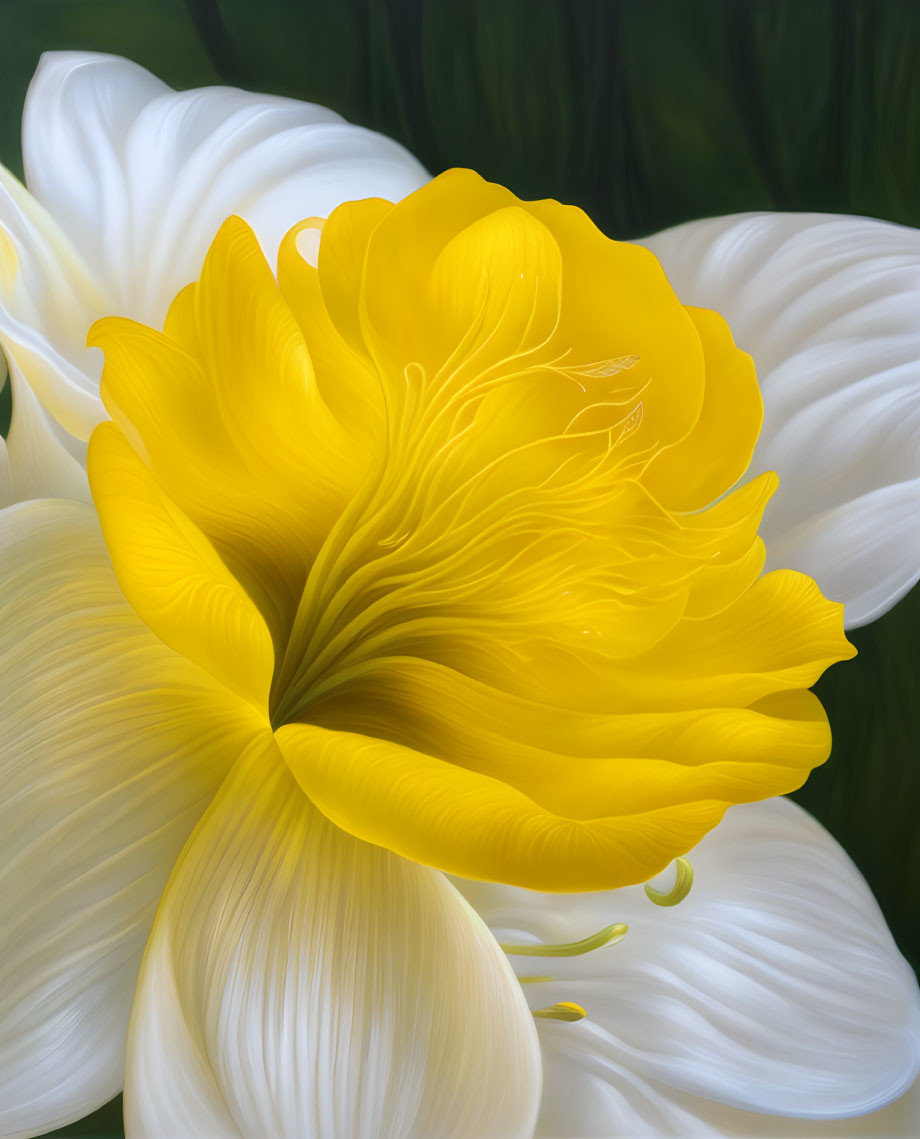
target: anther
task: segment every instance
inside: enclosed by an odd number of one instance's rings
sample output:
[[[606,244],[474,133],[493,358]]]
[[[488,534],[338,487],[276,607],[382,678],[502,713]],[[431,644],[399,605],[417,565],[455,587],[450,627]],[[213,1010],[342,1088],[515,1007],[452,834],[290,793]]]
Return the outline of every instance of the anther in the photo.
[[[548,1019],[566,1022],[576,1022],[585,1018],[587,1014],[583,1007],[573,1002],[563,1001],[533,1012],[533,1018]]]
[[[693,868],[687,858],[679,857],[675,860],[676,868],[676,879],[673,887],[668,891],[660,891],[647,884],[644,887],[646,895],[654,904],[666,907],[678,904],[686,898],[692,887],[694,876]]]

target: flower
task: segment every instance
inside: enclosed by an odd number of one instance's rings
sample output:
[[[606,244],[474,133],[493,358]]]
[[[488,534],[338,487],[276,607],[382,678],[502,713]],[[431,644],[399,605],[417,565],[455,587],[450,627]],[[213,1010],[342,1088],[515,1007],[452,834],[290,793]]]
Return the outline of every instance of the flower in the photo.
[[[680,306],[650,253],[603,238],[581,212],[552,203],[525,204],[468,172],[453,170],[393,206],[378,199],[343,205],[325,222],[317,272],[298,252],[299,228],[281,243],[277,283],[250,229],[232,218],[218,232],[197,283],[178,294],[161,333],[123,318],[100,321],[89,337],[106,352],[101,394],[113,421],[96,428],[89,450],[90,483],[117,578],[132,607],[162,641],[203,668],[263,716],[305,794],[331,819],[356,836],[443,871],[541,889],[598,889],[647,880],[698,841],[730,804],[793,790],[830,751],[826,719],[807,688],[831,662],[849,657],[839,606],[823,600],[811,580],[788,570],[765,575],[757,524],[776,479],[768,474],[729,492],[749,461],[761,414],[750,358],[735,350],[721,317]]]
[[[280,293],[247,226],[232,221],[220,232],[199,283],[178,295],[163,334],[117,319],[98,326],[108,356],[103,393],[114,419],[93,437],[90,472],[121,593],[89,505],[43,500],[21,503],[0,514],[4,560],[2,647],[10,674],[22,678],[1,723],[13,734],[4,801],[12,926],[0,1039],[7,1089],[0,1129],[30,1133],[84,1112],[118,1087],[124,1028],[142,946],[166,872],[191,830],[157,914],[135,999],[126,1071],[129,1134],[490,1134],[530,1134],[539,1100],[540,1064],[533,1022],[498,944],[441,874],[413,861],[553,887],[639,881],[689,846],[730,802],[794,786],[827,751],[826,724],[802,686],[844,648],[837,611],[798,575],[780,571],[766,596],[781,654],[742,676],[752,646],[722,616],[742,608],[762,555],[754,531],[771,479],[757,478],[701,514],[684,514],[729,487],[746,467],[760,414],[749,368],[715,316],[683,313],[649,257],[602,241],[581,215],[552,204],[526,206],[464,174],[450,174],[399,206],[365,201],[334,212],[321,233],[319,273],[311,264],[321,223],[303,225],[281,246]],[[783,984],[815,975],[815,958],[833,963],[835,982],[801,1019],[816,1040],[854,1040],[876,1066],[844,1106],[864,1111],[903,1091],[917,1070],[917,991],[862,883],[819,828],[785,803],[736,807],[701,847],[737,862],[736,892],[759,880],[743,856],[758,849],[766,867],[813,857],[815,882],[790,874],[783,898],[736,912],[740,1000],[756,990],[750,1062],[774,1061],[762,1085],[775,1094],[780,1075],[768,1039],[774,1016],[798,1011]],[[619,859],[599,867],[532,814],[522,820],[520,790],[593,817],[602,785],[570,776],[591,754],[596,677],[565,686],[545,658],[561,648],[573,666],[598,655],[571,623],[603,600],[594,628],[621,633],[623,692],[640,699],[639,670],[650,658],[684,749],[744,745],[748,760],[729,753],[707,783],[724,797],[698,810],[646,764],[619,767],[621,801],[641,816],[642,793],[668,803],[657,828],[600,827],[592,838]],[[620,259],[633,271],[613,321],[596,319],[600,289],[562,298],[563,319],[553,319],[553,245],[543,231]],[[660,1128],[693,1116],[672,1089],[738,1104],[743,1073],[725,1064],[726,1023],[711,1018],[708,1038],[733,1088],[688,1079],[680,1064],[654,1064]],[[544,937],[545,897],[461,882],[499,932]],[[552,592],[572,553],[598,537],[603,504],[611,503],[653,581],[636,579],[634,558],[606,547],[579,588]],[[550,914],[581,921],[631,906],[629,891],[553,899]],[[711,926],[721,899],[697,891],[686,904],[714,962],[732,939]],[[641,339],[640,352],[554,355],[574,326],[583,347],[619,328]],[[502,825],[470,834],[455,824],[483,784],[500,799]],[[16,405],[49,358],[3,342],[12,357]],[[724,673],[677,653],[657,658],[641,638],[680,637],[680,628]],[[795,969],[756,984],[764,943],[780,949],[797,939]],[[540,1134],[560,1118],[555,1050],[540,1020],[549,1085]],[[619,1063],[595,1032],[590,1050],[570,1035],[580,1074]],[[743,407],[741,437],[718,451],[718,410],[732,397]],[[625,738],[669,740],[661,713],[640,707]],[[831,1115],[826,1096],[804,1079],[800,1097],[782,1105],[802,1116]],[[708,687],[744,700],[723,720],[693,711]],[[589,956],[598,1005],[621,946]],[[525,544],[524,508],[538,521],[566,519],[542,545]],[[562,751],[544,708],[567,700],[570,725]],[[500,384],[507,357],[526,351],[537,372]],[[527,765],[552,753],[571,755],[565,780]],[[677,472],[661,442],[680,438],[697,465]],[[614,492],[644,479],[683,504]],[[625,1079],[649,1088],[649,1073],[632,1040]],[[463,525],[493,510],[495,525],[463,545]],[[444,350],[460,344],[476,364],[438,369]],[[679,944],[664,931],[645,944],[646,963]],[[609,1032],[609,1004],[587,1023],[547,1028]],[[572,242],[566,249],[582,280],[598,269]],[[514,396],[543,383],[542,417]],[[451,762],[433,770],[424,744],[437,737]],[[509,494],[499,513],[488,479],[496,469]],[[474,771],[477,757],[506,763],[490,781]],[[448,695],[412,680],[457,675]],[[668,337],[641,336],[649,305]],[[853,1068],[842,1061],[823,1076],[838,1090]],[[608,1125],[609,1092],[583,1134]],[[738,843],[735,829],[765,831],[759,847]],[[718,520],[722,571],[705,525]],[[501,289],[482,290],[482,256]],[[485,751],[497,737],[512,745],[508,756]],[[32,418],[60,441],[47,410]],[[523,842],[533,836],[545,854],[530,860]],[[117,66],[97,58],[76,73]],[[776,763],[776,731],[789,748]],[[467,429],[487,400],[489,417]],[[815,906],[829,888],[836,905]]]

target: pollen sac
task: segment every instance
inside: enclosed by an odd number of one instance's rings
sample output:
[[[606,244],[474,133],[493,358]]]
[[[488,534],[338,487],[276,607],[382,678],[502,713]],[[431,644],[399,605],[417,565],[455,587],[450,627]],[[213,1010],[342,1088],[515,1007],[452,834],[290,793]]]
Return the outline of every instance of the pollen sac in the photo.
[[[524,202],[466,170],[445,173],[397,205],[375,199],[345,204],[321,224],[310,218],[283,240],[274,274],[246,223],[231,217],[216,236],[199,279],[176,297],[162,333],[115,317],[97,324],[92,338],[107,354],[101,392],[112,418],[90,442],[90,480],[116,573],[133,607],[162,639],[206,669],[264,716],[304,793],[338,826],[407,857],[457,874],[548,890],[599,889],[646,881],[693,846],[731,804],[791,791],[829,754],[829,730],[821,705],[807,690],[830,663],[853,654],[842,632],[842,612],[805,576],[784,570],[765,575],[759,521],[777,480],[770,472],[745,481],[763,412],[753,366],[716,313],[684,307],[649,251],[605,238],[581,211],[552,202]]]

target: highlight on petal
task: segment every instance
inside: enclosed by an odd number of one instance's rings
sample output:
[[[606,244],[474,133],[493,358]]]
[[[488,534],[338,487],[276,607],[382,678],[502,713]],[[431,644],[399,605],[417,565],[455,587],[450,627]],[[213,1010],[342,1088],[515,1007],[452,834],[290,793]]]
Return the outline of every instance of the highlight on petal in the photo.
[[[38,1135],[81,1117],[113,1097],[121,1088],[128,1016],[144,944],[173,861],[233,761],[259,728],[250,712],[199,669],[171,651],[136,618],[117,586],[91,506],[45,500],[12,506],[0,513],[0,668],[5,681],[0,692],[0,1056],[0,1135]]]
[[[898,601],[920,577],[920,333],[916,317],[920,288],[920,231],[872,219],[805,214],[746,214],[684,224],[643,241],[659,258],[678,296],[687,303],[715,309],[726,318],[737,341],[755,360],[764,401],[764,424],[750,471],[775,470],[781,485],[765,514],[762,534],[767,544],[768,567],[790,567],[813,575],[829,598],[846,603],[847,628],[874,621]]]
[[[804,693],[830,664],[853,654],[842,633],[841,607],[825,600],[812,580],[789,570],[762,575],[765,553],[758,524],[777,482],[769,472],[738,486],[757,437],[762,410],[751,365],[718,315],[684,308],[647,250],[606,239],[580,211],[551,202],[526,203],[468,171],[449,171],[395,206],[378,199],[343,205],[320,227],[309,217],[282,242],[277,285],[246,223],[233,217],[219,230],[198,281],[177,296],[162,334],[126,321],[102,321],[97,336],[107,354],[102,389],[116,427],[100,430],[90,449],[101,454],[118,437],[136,481],[155,489],[158,510],[183,524],[159,527],[154,560],[115,465],[97,465],[91,478],[114,563],[130,600],[161,635],[213,671],[251,670],[226,682],[236,691],[265,689],[269,655],[264,632],[255,651],[229,647],[238,626],[197,601],[198,570],[165,548],[192,528],[211,575],[250,622],[270,632],[273,662],[268,712],[303,789],[338,825],[363,839],[450,872],[557,890],[609,887],[647,880],[696,843],[731,804],[791,791],[829,754],[829,733],[821,706]]]
[[[615,1135],[847,1135],[900,1134],[868,1119],[843,1122],[845,1116],[877,1112],[910,1089],[920,1070],[920,991],[911,968],[898,951],[867,885],[841,848],[820,825],[787,799],[731,807],[721,825],[690,854],[695,874],[693,889],[680,905],[664,910],[651,904],[640,888],[564,897],[458,880],[456,884],[502,942],[553,942],[570,940],[612,921],[627,923],[630,932],[616,945],[580,956],[551,960],[552,980],[523,986],[534,1010],[565,999],[583,1005],[587,1017],[576,1026],[538,1022],[545,1067],[545,1090],[537,1136],[582,1139]],[[533,972],[532,958],[512,959],[520,975]]]
[[[330,824],[304,797],[271,742],[253,747],[237,764],[180,857],[156,918],[132,1015],[125,1093],[126,1131],[137,1139],[276,1136],[280,1139],[431,1139],[523,1139],[532,1135],[540,1094],[540,1060],[534,1023],[506,958],[484,925],[443,876],[355,839]]]

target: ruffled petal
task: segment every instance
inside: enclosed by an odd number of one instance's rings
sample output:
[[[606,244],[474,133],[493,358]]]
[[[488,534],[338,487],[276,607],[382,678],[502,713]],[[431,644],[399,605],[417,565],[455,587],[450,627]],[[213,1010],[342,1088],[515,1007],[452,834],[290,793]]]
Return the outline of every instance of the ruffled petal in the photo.
[[[513,958],[519,974],[552,973],[554,980],[524,986],[534,1008],[569,999],[584,1006],[588,1018],[577,1024],[539,1023],[547,1081],[538,1135],[551,1136],[813,1134],[797,1122],[757,1129],[760,1113],[812,1120],[833,1119],[880,1109],[910,1088],[920,1069],[920,991],[912,971],[898,951],[869,889],[849,859],[822,827],[791,802],[781,799],[733,808],[690,855],[696,878],[688,898],[674,908],[652,906],[640,888],[563,898],[477,883],[457,883],[502,942],[571,942],[617,920],[629,924],[629,932],[621,943],[574,958]],[[823,1134],[845,1134],[836,1124]]]
[[[749,214],[689,223],[653,236],[644,242],[660,259],[678,295],[687,303],[714,308],[726,318],[738,344],[755,358],[765,406],[764,425],[752,463],[751,471],[776,470],[781,487],[766,512],[762,533],[767,543],[768,567],[792,567],[813,575],[829,598],[845,602],[848,628],[876,619],[906,593],[920,576],[920,327],[916,317],[920,291],[920,231],[871,219],[789,214]]]
[[[371,458],[367,448],[356,444],[332,415],[316,385],[314,370],[300,327],[283,298],[251,229],[235,216],[224,222],[205,260],[200,280],[180,293],[167,318],[167,328],[178,341],[133,321],[105,319],[91,329],[91,341],[105,349],[106,359],[101,389],[107,410],[128,437],[139,436],[139,447],[166,491],[201,528],[259,601],[278,643],[282,643],[295,613],[311,563]]]
[[[283,234],[302,217],[325,216],[341,202],[378,195],[396,201],[428,179],[424,170],[401,146],[382,136],[349,124],[327,108],[288,99],[217,87],[175,93],[141,67],[119,57],[77,52],[57,52],[44,55],[28,92],[23,121],[23,152],[28,186],[100,274],[118,304],[111,310],[159,325],[175,292],[197,275],[205,251],[224,218],[239,212],[255,229],[272,264]]]
[[[141,955],[157,902],[176,855],[234,759],[259,728],[247,709],[191,664],[171,652],[137,620],[115,582],[91,506],[45,500],[14,506],[0,513],[0,669],[5,679],[0,701],[0,1130],[1,1135],[36,1135],[80,1117],[110,1099],[121,1088],[127,1020]]]
[[[272,744],[256,746],[240,760],[180,857],[158,913],[133,1008],[126,1077],[126,1128],[132,1139],[182,1135],[183,1139],[386,1139],[518,1139],[532,1135],[540,1093],[540,1060],[534,1025],[508,962],[485,927],[442,875],[353,839],[328,823],[301,793]]]

